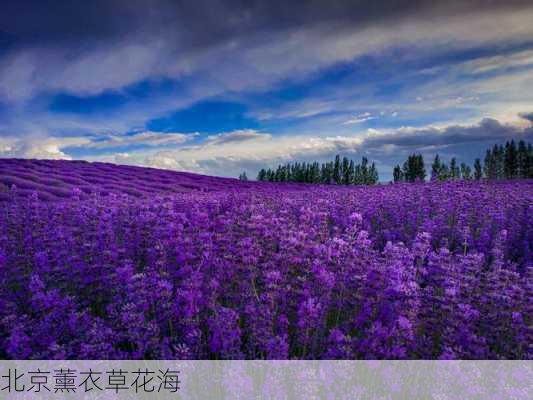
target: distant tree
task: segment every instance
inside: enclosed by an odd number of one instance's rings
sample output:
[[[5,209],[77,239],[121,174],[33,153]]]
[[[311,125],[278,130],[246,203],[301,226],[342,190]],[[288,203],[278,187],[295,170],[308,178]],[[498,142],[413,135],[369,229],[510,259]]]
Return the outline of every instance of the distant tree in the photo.
[[[293,182],[321,184],[342,184],[346,185],[357,184],[376,184],[379,180],[378,172],[374,162],[368,167],[368,159],[363,156],[360,164],[355,164],[354,160],[351,160],[346,157],[341,158],[338,154],[333,161],[327,162],[321,164],[317,161],[311,162],[301,162],[288,163],[284,165],[280,164],[274,169],[262,169],[258,172],[257,181],[284,182]],[[238,177],[241,179],[243,174]]]
[[[269,168],[266,172],[266,180],[270,182],[274,182],[275,180],[275,173]]]
[[[315,170],[317,167],[315,162],[308,164],[308,175],[309,183],[317,183],[316,180],[317,180]]]
[[[517,177],[522,178],[527,178],[527,173],[528,165],[527,167],[528,160],[528,156],[526,144],[523,140],[520,140],[518,144],[517,155]]]
[[[361,168],[361,175],[362,183],[364,184],[368,184],[370,183],[369,178],[368,164],[368,160],[366,157],[362,157]]]
[[[514,141],[506,142],[505,146],[495,144],[491,149],[487,149],[484,162],[484,168],[485,176],[489,179],[503,179],[505,178],[510,179],[518,176],[520,168],[520,158]]]
[[[334,182],[333,175],[334,166],[333,162],[329,162],[322,165],[324,166],[323,171],[323,183],[327,184],[331,184]]]
[[[379,177],[377,169],[374,162],[370,165],[369,172],[368,171],[369,179],[368,184],[377,184],[379,180]]]
[[[450,178],[450,169],[447,164],[443,163],[441,163],[441,166],[439,174],[439,180],[444,181]]]
[[[350,160],[349,166],[348,168],[348,172],[347,176],[349,184],[354,184],[355,170],[355,164],[353,160]]]
[[[320,179],[321,183],[326,184],[328,183],[327,174],[327,164],[323,163],[321,166],[320,171]]]
[[[455,158],[452,158],[450,162],[450,168],[449,175],[451,179],[460,179],[461,175],[460,173],[460,169]]]
[[[505,166],[504,168],[505,160],[505,153],[504,149],[502,145],[495,145],[495,149],[493,149],[493,155],[495,164],[496,172],[496,179],[503,179],[505,175]]]
[[[431,179],[432,181],[436,180],[440,178],[441,168],[442,167],[439,156],[437,153],[432,164],[431,168]]]
[[[505,146],[504,159],[504,175],[506,179],[512,179],[517,177],[518,167],[518,157],[516,145],[513,139],[511,142],[506,142]]]
[[[527,172],[526,176],[529,178],[533,178],[533,148],[530,142],[527,146],[527,157],[526,168]]]
[[[297,162],[296,162],[293,169],[294,181],[297,182],[301,183],[304,182],[304,172],[301,164]]]
[[[257,179],[259,181],[265,181],[266,179],[266,170],[263,168],[258,172]]]
[[[482,178],[483,174],[480,158],[476,158],[474,164],[474,177],[476,180],[480,180]]]
[[[353,184],[358,185],[364,184],[364,178],[362,170],[361,164],[357,164],[355,167],[354,172]]]
[[[497,172],[496,169],[496,163],[495,158],[491,149],[487,149],[486,154],[484,160],[484,172],[485,176],[489,179],[496,179]]]
[[[292,182],[293,180],[293,178],[291,172],[291,165],[288,163],[287,163],[284,168],[285,168],[285,174],[287,183],[288,182]]]
[[[302,171],[302,182],[307,183],[309,182],[309,170],[308,166],[306,162],[303,162],[301,167]]]
[[[528,178],[533,178],[533,157],[532,144],[522,140],[517,143],[513,140],[505,143],[505,146],[499,144],[495,144],[486,151],[482,166],[481,160],[476,157],[473,167],[473,171],[470,166],[463,162],[459,166],[456,158],[451,158],[449,166],[441,160],[437,153],[431,166],[431,180],[461,179],[465,180],[474,179],[479,180],[484,177],[490,180],[499,179]],[[411,154],[403,164],[402,168],[398,165],[394,168],[393,177],[395,182],[402,181],[412,182],[425,176],[423,160],[421,154]]]
[[[336,155],[334,163],[333,174],[333,180],[336,184],[340,184],[341,182],[341,167],[340,156],[338,155]]]
[[[463,162],[460,166],[461,176],[463,180],[470,180],[472,179],[471,170],[470,166]]]
[[[344,185],[348,185],[351,183],[350,180],[350,162],[347,157],[343,157],[342,162],[342,182]]]
[[[401,169],[400,165],[396,165],[394,168],[393,173],[393,178],[394,182],[402,182],[404,179],[402,168]]]
[[[239,180],[244,181],[248,181],[248,179],[245,171],[239,175]]]
[[[425,180],[426,174],[423,158],[422,154],[411,154],[408,158],[404,163],[403,168],[403,172],[404,180],[408,182],[414,182],[417,180]]]
[[[417,158],[417,179],[424,181],[426,177],[426,173],[425,164],[423,158],[423,157],[420,153]]]
[[[283,167],[280,165],[279,165],[276,170],[275,175],[275,179],[273,179],[277,182],[285,182],[286,180],[285,172]]]

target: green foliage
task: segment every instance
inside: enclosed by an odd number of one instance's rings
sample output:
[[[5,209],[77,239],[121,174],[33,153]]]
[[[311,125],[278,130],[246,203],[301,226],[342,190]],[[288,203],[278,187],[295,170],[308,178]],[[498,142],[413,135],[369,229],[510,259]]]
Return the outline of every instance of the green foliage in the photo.
[[[483,166],[480,159],[476,157],[473,167],[473,171],[470,166],[463,162],[459,166],[455,157],[450,160],[449,166],[441,160],[437,153],[431,166],[431,181],[437,180],[441,181],[462,179],[467,180],[475,179],[479,180],[484,177],[488,179],[502,179],[533,178],[533,152],[532,145],[521,140],[516,144],[514,140],[510,140],[503,145],[496,144],[486,151]],[[404,163],[402,168],[398,165],[394,167],[393,174],[394,182],[412,182],[418,179],[423,180],[425,176],[422,156],[419,154],[411,154]]]
[[[523,140],[520,140],[517,146],[514,140],[506,142],[505,146],[500,145],[496,145],[486,151],[483,168],[485,175],[488,179],[504,179],[527,178],[533,178],[533,151],[531,143],[526,144]]]
[[[316,161],[311,163],[302,162],[288,163],[284,165],[280,165],[274,170],[270,169],[261,169],[256,177],[258,181],[307,183],[322,184],[353,185],[358,185],[365,184],[370,185],[378,183],[379,179],[379,175],[375,163],[369,164],[367,157],[362,158],[361,164],[355,164],[354,160],[351,160],[346,157],[341,158],[338,154],[333,161],[320,164]]]
[[[404,162],[402,171],[403,173],[403,179],[407,182],[414,182],[418,180],[422,181],[425,180],[426,174],[423,157],[421,154],[413,154],[408,157],[408,159]]]
[[[476,158],[474,164],[474,177],[476,180],[480,180],[483,176],[483,173],[480,159],[478,158]]]
[[[401,169],[400,165],[396,165],[394,168],[393,173],[393,178],[394,182],[402,182],[404,179],[402,168]]]
[[[463,180],[471,180],[472,178],[471,168],[465,163],[461,163],[460,169],[460,173]]]

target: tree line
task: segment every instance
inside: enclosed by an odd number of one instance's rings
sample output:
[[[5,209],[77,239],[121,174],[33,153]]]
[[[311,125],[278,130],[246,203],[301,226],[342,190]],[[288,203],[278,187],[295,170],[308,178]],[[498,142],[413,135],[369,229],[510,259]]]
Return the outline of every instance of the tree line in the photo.
[[[472,166],[463,162],[459,163],[456,158],[452,158],[447,165],[437,153],[431,165],[430,179],[434,181],[454,180],[461,179],[466,180],[487,178],[492,180],[499,179],[533,178],[533,145],[522,140],[517,143],[512,139],[503,145],[496,144],[491,148],[487,149],[484,159],[476,158]],[[337,155],[334,160],[326,163],[312,162],[297,162],[278,165],[275,169],[261,169],[257,176],[257,181],[350,185],[375,184],[379,181],[378,172],[374,162],[369,164],[367,157],[362,157],[361,163],[356,164],[353,160]],[[422,154],[410,154],[402,165],[396,165],[393,170],[393,182],[412,182],[426,180],[427,174]],[[245,171],[239,176],[239,180],[248,180]]]
[[[355,185],[364,184],[376,184],[379,179],[378,172],[374,162],[370,164],[366,157],[362,157],[362,162],[357,164],[353,161],[344,156],[341,160],[340,155],[336,155],[334,161],[324,163],[312,162],[297,162],[278,165],[276,169],[261,169],[256,177],[258,181],[311,183],[318,184]]]
[[[520,140],[517,145],[513,140],[502,145],[495,145],[486,151],[485,157],[482,165],[481,160],[476,158],[472,168],[465,163],[458,164],[456,158],[451,159],[449,165],[442,161],[437,153],[431,166],[431,180],[452,180],[461,179],[466,180],[487,178],[488,179],[502,179],[533,178],[533,149],[531,143]],[[426,177],[426,171],[422,154],[411,154],[402,166],[396,165],[393,170],[393,182],[413,182],[418,180],[423,181]]]

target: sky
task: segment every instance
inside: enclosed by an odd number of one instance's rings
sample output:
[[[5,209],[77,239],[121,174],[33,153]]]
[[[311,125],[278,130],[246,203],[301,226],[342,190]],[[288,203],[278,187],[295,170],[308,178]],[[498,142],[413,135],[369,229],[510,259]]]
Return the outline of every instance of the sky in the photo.
[[[363,156],[376,163],[382,181],[390,180],[393,167],[414,152],[423,153],[428,166],[436,152],[445,160],[455,157],[461,162],[472,163],[475,157],[483,157],[486,147],[512,139],[533,141],[533,1],[462,0],[458,1],[379,0],[361,1],[197,0],[193,1],[113,0],[80,2],[3,0],[0,15],[0,157],[81,159],[180,170],[212,175],[236,177],[243,171],[253,178],[259,169],[291,161],[328,160],[339,154],[358,160]]]

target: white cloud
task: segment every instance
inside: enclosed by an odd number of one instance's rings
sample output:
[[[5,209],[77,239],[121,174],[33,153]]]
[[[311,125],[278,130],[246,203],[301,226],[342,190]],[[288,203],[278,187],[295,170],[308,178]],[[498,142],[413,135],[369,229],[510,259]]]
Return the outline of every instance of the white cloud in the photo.
[[[320,158],[339,152],[355,152],[363,139],[353,136],[317,136],[289,135],[277,136],[252,130],[229,132],[211,136],[199,143],[191,146],[185,146],[170,150],[169,149],[132,151],[126,156],[120,154],[86,157],[87,160],[112,162],[186,171],[216,175],[234,176],[236,171],[248,165],[254,169],[266,165],[309,157]]]
[[[130,135],[98,135],[74,137],[49,137],[41,135],[19,136],[10,136],[0,137],[0,156],[7,157],[15,157],[45,159],[72,159],[65,151],[70,148],[75,148],[78,150],[98,150],[111,151],[117,148],[139,147],[154,148],[165,148],[182,145],[198,135],[197,133],[188,134],[176,133],[168,133],[148,131],[144,131]],[[128,153],[115,153],[122,160],[126,160],[131,155]]]
[[[377,117],[373,117],[371,113],[367,112],[360,114],[342,123],[344,125],[356,124],[368,121],[376,118]]]
[[[197,144],[169,150],[151,150],[131,152],[126,158],[120,154],[92,157],[87,159],[195,172],[211,175],[236,176],[245,169],[252,176],[261,168],[272,166],[290,161],[319,160],[332,159],[336,154],[351,155],[352,159],[366,155],[381,166],[380,172],[385,178],[391,172],[386,168],[413,151],[421,151],[428,156],[437,152],[446,155],[452,148],[461,152],[468,157],[483,155],[475,153],[476,149],[483,153],[486,146],[513,138],[529,140],[533,140],[533,131],[530,124],[525,128],[519,125],[505,124],[493,119],[487,118],[472,124],[454,125],[430,125],[419,127],[405,127],[385,130],[371,129],[358,134],[317,136],[313,135],[273,135],[252,130],[231,132],[212,136]],[[219,140],[233,137],[239,140]],[[470,157],[464,161],[471,162]]]
[[[522,117],[526,127],[501,122],[487,118],[472,124],[452,125],[430,125],[419,127],[405,127],[393,129],[369,129],[358,134],[336,135],[274,135],[253,130],[239,130],[210,136],[193,144],[185,142],[174,148],[165,145],[140,148],[133,147],[124,152],[108,152],[102,155],[88,155],[81,158],[91,161],[101,161],[193,172],[211,175],[236,176],[243,170],[247,170],[251,176],[261,168],[291,161],[301,160],[329,160],[337,154],[350,155],[353,159],[366,155],[381,166],[380,172],[386,177],[389,171],[385,168],[412,151],[421,151],[425,154],[433,154],[437,151],[444,152],[453,147],[467,153],[475,149],[482,151],[486,146],[513,138],[533,139],[533,129],[530,121]],[[12,137],[0,138],[0,156],[9,157],[44,158],[70,158],[67,149],[75,146],[79,152],[85,149],[93,149],[95,138],[68,137],[64,138],[41,138],[35,137],[23,139]],[[160,132],[139,136],[138,140],[155,137],[156,142],[160,139]]]
[[[143,132],[136,133],[129,135],[113,135],[105,136],[89,143],[83,143],[81,146],[85,148],[102,149],[110,149],[118,147],[137,146],[157,147],[181,145],[191,140],[199,134],[197,133],[192,133],[188,134],[180,133],[146,131],[145,131]]]
[[[464,70],[472,74],[478,74],[491,72],[513,68],[533,66],[533,50],[523,50],[525,51],[520,51],[509,54],[487,57],[483,57],[463,64]]]
[[[13,136],[0,138],[0,157],[15,157],[41,159],[71,159],[71,157],[62,150],[71,146],[79,146],[89,144],[89,140],[85,138],[71,137],[58,138],[50,137],[45,138],[39,137],[26,137],[22,138]]]

